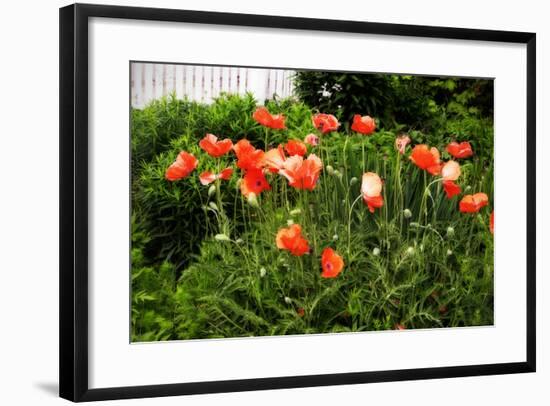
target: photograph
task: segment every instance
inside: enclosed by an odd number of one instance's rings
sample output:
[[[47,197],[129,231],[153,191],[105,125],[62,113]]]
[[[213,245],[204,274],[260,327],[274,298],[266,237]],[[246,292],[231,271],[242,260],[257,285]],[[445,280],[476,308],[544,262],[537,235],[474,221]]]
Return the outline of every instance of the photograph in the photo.
[[[410,75],[406,72],[360,72],[130,61],[130,168],[130,285],[129,334],[131,343],[179,340],[220,339],[309,334],[355,333],[446,328],[488,327],[494,326],[494,78]]]

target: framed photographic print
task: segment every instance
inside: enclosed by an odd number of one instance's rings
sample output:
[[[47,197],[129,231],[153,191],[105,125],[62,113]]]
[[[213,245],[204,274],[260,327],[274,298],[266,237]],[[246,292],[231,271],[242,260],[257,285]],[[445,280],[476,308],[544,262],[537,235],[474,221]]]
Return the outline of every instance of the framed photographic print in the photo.
[[[73,401],[84,401],[528,372],[535,372],[535,33],[525,33],[272,16],[77,4],[60,9],[60,396]]]

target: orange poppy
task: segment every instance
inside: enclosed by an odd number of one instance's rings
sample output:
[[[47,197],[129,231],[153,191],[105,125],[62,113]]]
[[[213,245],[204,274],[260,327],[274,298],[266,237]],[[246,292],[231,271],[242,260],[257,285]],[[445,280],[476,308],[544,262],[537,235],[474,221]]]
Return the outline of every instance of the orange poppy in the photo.
[[[278,232],[276,236],[276,244],[279,249],[288,250],[292,255],[297,256],[301,256],[309,252],[309,245],[307,240],[301,234],[302,230],[301,226],[297,224],[293,224],[287,228],[281,228]]]
[[[259,107],[253,114],[253,119],[263,126],[273,129],[285,129],[285,117],[281,114],[274,115],[270,114],[268,110],[264,107]]]
[[[340,124],[335,116],[330,114],[324,114],[318,113],[320,114],[316,114],[312,117],[313,125],[324,134],[328,133],[332,131],[336,131],[339,128]]]
[[[272,172],[277,172],[282,169],[286,158],[283,149],[283,148],[280,144],[277,148],[273,148],[266,152],[263,156],[263,166],[268,169]]]
[[[252,169],[247,171],[241,181],[240,188],[242,194],[247,197],[252,193],[258,195],[265,190],[270,190],[271,188],[261,169]]]
[[[395,323],[394,329],[397,330],[406,330],[406,326],[405,328],[404,324],[398,323],[396,325]]]
[[[224,155],[231,150],[233,144],[230,139],[218,140],[217,136],[210,134],[206,134],[206,136],[199,142],[199,146],[208,153],[211,157],[219,157]]]
[[[310,154],[307,159],[303,159],[303,157],[297,155],[287,158],[279,173],[288,179],[289,185],[298,189],[302,189],[313,190],[315,187],[319,178],[320,173],[322,169],[322,161],[314,154]]]
[[[353,130],[360,133],[365,135],[369,135],[373,133],[376,128],[376,124],[374,119],[369,116],[361,116],[357,114],[353,118],[353,122],[351,128]]]
[[[167,169],[165,174],[165,178],[170,181],[175,181],[186,177],[196,168],[198,164],[198,160],[191,154],[184,151],[181,151],[178,155],[175,162],[170,165]]]
[[[465,195],[462,199],[459,204],[459,208],[460,212],[467,213],[476,213],[482,208],[488,205],[488,196],[484,193],[477,193],[473,195]]]
[[[315,146],[319,145],[319,138],[317,135],[313,134],[308,134],[304,139],[304,143],[305,143],[311,146]]]
[[[342,271],[344,266],[344,262],[341,256],[336,253],[332,248],[328,247],[323,250],[321,261],[323,273],[320,275],[324,278],[334,278],[338,276]]]
[[[448,199],[450,199],[456,195],[460,194],[462,188],[453,181],[449,180],[444,180],[442,183],[445,192]]]
[[[455,142],[451,142],[451,143],[447,145],[446,149],[449,154],[458,159],[472,157],[473,153],[471,146],[469,142],[463,142],[459,143]]]
[[[206,185],[207,185],[213,182],[218,179],[226,180],[230,179],[233,172],[233,168],[227,168],[223,170],[218,174],[216,174],[210,171],[206,171],[200,174],[199,177],[201,184]]]
[[[411,141],[410,137],[407,135],[403,135],[398,137],[395,139],[395,147],[398,151],[400,154],[404,154],[406,147]]]
[[[368,172],[363,174],[361,187],[361,191],[363,198],[364,203],[368,206],[370,212],[374,213],[375,209],[382,207],[384,202],[383,197],[381,193],[382,189],[382,181],[376,173]]]
[[[493,235],[494,233],[494,209],[491,213],[490,218],[490,223],[489,225],[490,231]]]
[[[294,140],[289,140],[285,146],[285,149],[289,156],[299,155],[300,156],[304,156],[307,152],[307,148],[305,144],[300,141]]]
[[[437,175],[441,172],[440,156],[439,151],[434,147],[430,148],[424,144],[419,144],[414,147],[410,157],[411,161],[421,169],[426,170],[433,175]]]
[[[244,171],[258,169],[262,168],[264,156],[264,150],[256,149],[247,139],[242,139],[233,146],[233,149],[237,157],[237,166]]]

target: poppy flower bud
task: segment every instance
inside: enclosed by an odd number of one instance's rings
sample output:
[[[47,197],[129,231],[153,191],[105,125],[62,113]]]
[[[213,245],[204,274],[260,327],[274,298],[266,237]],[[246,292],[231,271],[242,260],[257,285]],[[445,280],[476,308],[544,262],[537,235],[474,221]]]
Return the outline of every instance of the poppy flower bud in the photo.
[[[285,297],[284,300],[286,304],[290,304],[292,303],[292,299],[289,297]]]
[[[208,190],[208,196],[211,197],[215,194],[216,190],[216,186],[215,185],[211,185]]]
[[[235,242],[238,244],[240,244],[244,243],[243,239],[242,238],[238,238]]]
[[[230,239],[227,235],[223,234],[216,234],[214,238],[218,241],[230,241]]]
[[[333,241],[337,241],[339,238],[338,234],[334,234],[332,237]]]
[[[326,170],[329,175],[333,175],[334,173],[334,169],[331,165],[327,165],[326,168]]]
[[[404,218],[408,218],[407,219],[412,217],[412,213],[411,210],[407,209],[405,209],[404,208],[403,213]]]
[[[451,256],[453,253],[453,251],[449,249],[447,251],[447,256]]]
[[[350,186],[352,186],[358,182],[358,179],[356,177],[352,177],[350,180]]]
[[[247,197],[247,200],[249,204],[253,207],[258,208],[259,206],[256,194],[254,193],[249,193]]]
[[[218,205],[217,207],[216,203],[212,202],[209,203],[210,208],[212,208],[212,209],[217,211],[218,209]]]
[[[338,170],[333,170],[332,175],[333,175],[337,177],[341,178],[342,175],[340,171]]]
[[[290,215],[293,216],[300,215],[302,212],[300,208],[296,209],[294,209],[290,211]]]
[[[412,228],[416,228],[419,227],[419,223],[417,222],[411,222],[410,225]]]
[[[469,185],[467,186],[466,186],[465,190],[466,192],[471,190],[473,188]]]
[[[262,277],[263,278],[266,274],[267,271],[266,271],[265,267],[261,267],[260,270],[260,277]]]
[[[410,255],[414,254],[415,250],[414,247],[410,246],[412,247],[408,247],[406,251],[407,256],[408,255]]]
[[[294,221],[292,219],[288,219],[290,220],[287,220],[287,225],[290,226],[294,224]]]
[[[374,256],[379,256],[381,251],[380,250],[378,247],[375,247],[372,252]]]
[[[454,236],[455,231],[454,228],[449,226],[446,231],[447,237],[451,237]]]

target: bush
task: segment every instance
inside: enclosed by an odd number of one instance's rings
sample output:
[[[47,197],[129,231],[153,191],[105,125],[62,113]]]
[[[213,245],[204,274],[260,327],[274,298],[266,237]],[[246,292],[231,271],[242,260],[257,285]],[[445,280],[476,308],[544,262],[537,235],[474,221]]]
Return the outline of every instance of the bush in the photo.
[[[330,111],[343,121],[350,122],[354,114],[369,115],[378,119],[381,126],[385,128],[394,128],[400,125],[407,131],[417,129],[427,132],[440,128],[448,118],[463,118],[470,115],[492,120],[493,108],[493,80],[448,78],[444,79],[402,75],[372,74],[329,72],[301,71],[296,73],[295,82],[296,91],[300,99],[313,108],[323,112]]]

